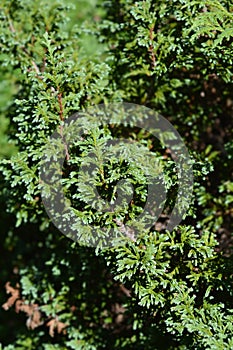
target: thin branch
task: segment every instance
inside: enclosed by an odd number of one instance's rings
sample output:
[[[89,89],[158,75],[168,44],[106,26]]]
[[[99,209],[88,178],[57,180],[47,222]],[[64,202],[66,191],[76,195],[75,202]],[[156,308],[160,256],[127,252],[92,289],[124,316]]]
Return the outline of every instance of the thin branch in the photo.
[[[64,121],[64,115],[62,101],[62,95],[60,92],[58,95],[59,108],[60,120],[63,121]]]
[[[41,73],[39,69],[39,68],[36,63],[32,60],[31,62],[32,62],[33,67],[34,67],[36,72],[38,75],[38,77]]]
[[[64,145],[66,158],[67,162],[70,158],[70,155],[68,150],[68,146],[64,137],[63,131],[63,127],[64,126],[60,125],[60,134]],[[62,101],[62,94],[60,91],[58,94],[59,110],[60,120],[63,121],[64,121],[64,113]]]
[[[148,50],[149,52],[151,62],[151,66],[153,69],[156,65],[156,58],[154,52],[153,40],[154,24],[150,29],[150,41],[151,43]]]
[[[10,19],[9,20],[9,26],[10,30],[12,33],[16,33],[16,31]]]
[[[135,234],[134,230],[131,228],[124,225],[124,223],[117,219],[113,219],[113,221],[115,221],[119,228],[120,232],[122,232],[124,234],[133,241],[135,242],[136,241]]]

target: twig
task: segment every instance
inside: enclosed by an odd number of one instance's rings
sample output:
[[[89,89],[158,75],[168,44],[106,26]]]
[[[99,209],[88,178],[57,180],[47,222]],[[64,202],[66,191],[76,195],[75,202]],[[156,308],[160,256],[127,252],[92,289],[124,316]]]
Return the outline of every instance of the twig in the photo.
[[[41,73],[39,69],[39,68],[36,63],[32,60],[31,62],[32,62],[33,67],[34,67],[36,72],[38,75],[38,77]]]
[[[60,134],[64,145],[66,158],[67,162],[70,158],[69,152],[68,150],[68,146],[65,140],[63,132],[63,125],[60,125]],[[64,121],[64,114],[62,100],[62,94],[60,91],[58,94],[59,109],[60,119],[62,121]]]
[[[60,92],[58,95],[59,108],[60,118],[61,121],[64,121],[63,107],[62,102],[62,95]]]
[[[12,33],[15,33],[16,31],[10,19],[9,20],[9,26]]]
[[[117,219],[113,219],[119,227],[120,231],[133,241],[135,242],[136,241],[135,234],[134,230],[129,227],[126,227],[121,221]]]
[[[150,39],[151,43],[148,50],[149,52],[150,57],[151,61],[151,65],[153,69],[156,65],[156,58],[154,53],[153,38],[154,24],[150,29]]]

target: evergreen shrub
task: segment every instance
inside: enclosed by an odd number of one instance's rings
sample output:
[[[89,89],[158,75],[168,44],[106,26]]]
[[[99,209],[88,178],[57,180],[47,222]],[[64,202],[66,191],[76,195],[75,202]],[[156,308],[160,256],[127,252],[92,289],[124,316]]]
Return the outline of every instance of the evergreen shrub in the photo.
[[[64,349],[138,349],[209,349],[224,350],[233,348],[232,208],[233,198],[232,164],[233,150],[232,143],[233,7],[227,0],[195,1],[110,0],[100,4],[102,18],[95,16],[82,27],[67,24],[68,15],[74,16],[76,10],[61,1],[29,0],[1,0],[1,33],[0,41],[2,70],[11,74],[16,93],[5,113],[9,121],[8,136],[18,150],[15,154],[1,162],[1,205],[8,213],[9,228],[4,231],[2,240],[5,287],[8,294],[3,302],[3,311],[8,321],[5,330],[1,327],[3,349],[37,349],[41,350]],[[91,126],[87,119],[85,133],[67,151],[62,170],[62,183],[67,200],[84,222],[103,228],[125,229],[128,221],[136,218],[144,207],[147,199],[147,185],[144,174],[135,166],[130,166],[129,159],[119,159],[113,155],[106,164],[101,157],[103,144],[116,138],[126,139],[150,151],[162,166],[167,197],[158,222],[148,229],[139,221],[137,238],[124,237],[123,244],[103,248],[101,242],[94,248],[68,238],[55,227],[46,213],[41,196],[40,166],[50,136],[57,131],[60,136],[64,124],[69,117],[101,103],[106,106],[122,102],[145,106],[165,117],[178,131],[189,151],[194,175],[193,196],[186,214],[177,227],[169,231],[166,226],[177,196],[179,180],[171,150],[144,130],[128,125],[108,124],[103,127]],[[117,200],[118,182],[128,194],[133,185],[134,193],[133,201],[112,215],[108,211],[101,214],[92,208],[94,184],[105,201]],[[97,177],[88,183],[78,176],[81,161],[88,165],[90,151],[99,170]],[[85,54],[83,47],[83,33],[96,36],[101,44],[99,52]],[[121,183],[126,175],[130,182]]]

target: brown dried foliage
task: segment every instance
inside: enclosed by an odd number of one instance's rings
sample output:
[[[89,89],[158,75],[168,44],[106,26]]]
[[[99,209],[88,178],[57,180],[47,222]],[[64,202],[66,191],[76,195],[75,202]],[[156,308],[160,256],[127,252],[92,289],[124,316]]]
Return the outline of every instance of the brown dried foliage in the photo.
[[[7,311],[10,307],[14,306],[16,313],[23,312],[27,315],[26,326],[32,330],[44,324],[46,322],[42,320],[42,315],[39,309],[39,304],[27,304],[24,300],[20,298],[20,287],[17,283],[15,288],[10,285],[10,282],[7,282],[5,286],[7,294],[11,294],[7,301],[2,305],[3,309]],[[58,334],[65,333],[65,328],[68,326],[64,323],[59,321],[57,317],[53,318],[45,325],[49,327],[49,333],[52,338],[54,335],[54,331],[56,330]]]

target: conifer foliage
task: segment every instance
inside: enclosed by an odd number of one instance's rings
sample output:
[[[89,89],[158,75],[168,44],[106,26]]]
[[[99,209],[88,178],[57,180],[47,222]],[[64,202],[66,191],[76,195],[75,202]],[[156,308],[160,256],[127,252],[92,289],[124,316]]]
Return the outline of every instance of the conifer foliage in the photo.
[[[0,328],[3,350],[19,349],[60,350],[139,349],[209,349],[224,350],[233,348],[232,206],[233,198],[232,163],[233,91],[233,6],[226,0],[220,1],[108,0],[100,4],[102,17],[95,16],[82,27],[67,24],[68,17],[78,11],[59,0],[2,0],[0,11],[1,36],[0,41],[2,70],[12,77],[16,93],[5,113],[9,121],[8,139],[18,148],[14,155],[1,161],[1,207],[9,213],[1,217],[9,223],[1,238],[6,258],[3,270],[6,293],[3,302],[3,311],[8,321],[5,329]],[[154,226],[147,230],[139,221],[137,237],[126,237],[121,243],[107,248],[99,241],[96,249],[65,237],[53,224],[46,213],[41,196],[40,166],[50,136],[57,130],[62,139],[63,125],[69,117],[99,104],[107,105],[124,102],[145,106],[161,114],[177,129],[189,151],[194,175],[194,193],[187,212],[178,226],[170,231],[166,229],[166,223],[176,200],[178,179],[171,151],[146,132],[130,125],[118,124],[90,128],[90,121],[86,120],[86,131],[67,151],[62,170],[62,185],[67,199],[84,222],[102,227],[120,228],[123,237],[126,232],[127,220],[135,219],[144,207],[148,195],[145,177],[139,168],[130,166],[129,159],[117,159],[114,155],[105,165],[101,156],[102,144],[116,138],[127,139],[149,150],[163,166],[163,183],[167,191],[163,212]],[[116,199],[117,185],[127,175],[130,183],[124,185],[123,189],[126,193],[133,186],[134,196],[129,206],[114,213],[99,214],[86,199],[93,201],[93,186],[97,185],[100,196],[109,201]],[[88,164],[90,151],[95,159],[95,166],[100,168],[99,176],[88,183],[78,175],[81,162]],[[101,50],[88,56],[82,46],[83,33],[97,36]],[[138,149],[132,147],[135,160]],[[152,171],[150,165],[145,163],[148,172]]]

